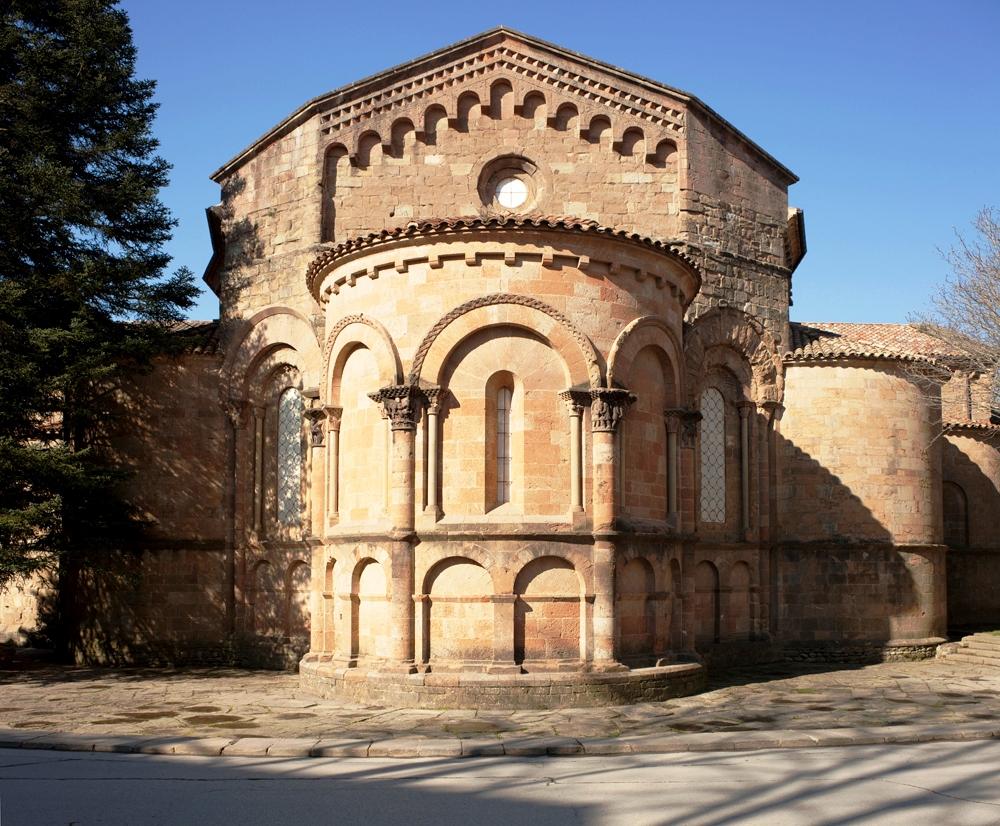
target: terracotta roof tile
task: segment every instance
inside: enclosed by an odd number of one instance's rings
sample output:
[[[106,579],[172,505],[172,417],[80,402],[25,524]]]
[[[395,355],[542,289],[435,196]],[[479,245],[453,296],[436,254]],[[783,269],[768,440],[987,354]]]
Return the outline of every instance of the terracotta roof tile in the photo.
[[[562,216],[529,214],[525,215],[508,215],[468,216],[420,219],[411,221],[403,225],[346,240],[321,252],[307,267],[307,279],[310,284],[316,276],[338,258],[357,251],[407,237],[429,235],[445,235],[486,228],[495,229],[551,229],[575,231],[601,235],[632,242],[665,252],[684,261],[697,272],[697,265],[676,242],[658,239],[621,229],[604,226],[593,220]]]
[[[217,320],[182,320],[171,325],[173,333],[182,339],[184,343],[184,352],[193,354],[210,355],[215,355],[221,352],[221,345],[219,333],[221,323]]]
[[[958,356],[953,349],[940,340],[908,324],[827,322],[791,322],[790,327],[790,350],[784,358],[789,361],[825,360],[839,358],[867,358],[933,362],[938,359]]]

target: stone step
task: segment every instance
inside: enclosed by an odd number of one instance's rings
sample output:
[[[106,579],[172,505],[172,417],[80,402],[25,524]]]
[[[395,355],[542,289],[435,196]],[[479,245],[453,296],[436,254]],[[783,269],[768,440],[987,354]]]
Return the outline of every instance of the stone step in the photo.
[[[963,643],[974,644],[984,647],[992,648],[1000,651],[1000,636],[996,635],[982,633],[965,636],[962,640]]]
[[[988,666],[1000,670],[1000,662],[996,659],[977,656],[969,653],[965,653],[965,649],[957,652],[947,654],[943,659],[947,662],[954,662],[984,666]]]
[[[975,641],[963,643],[960,651],[982,657],[996,659],[1000,663],[1000,648],[996,647],[983,645]]]

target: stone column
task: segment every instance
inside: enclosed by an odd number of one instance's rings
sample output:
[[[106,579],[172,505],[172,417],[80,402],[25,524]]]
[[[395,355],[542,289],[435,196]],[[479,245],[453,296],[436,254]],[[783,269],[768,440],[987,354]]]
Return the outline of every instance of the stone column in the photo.
[[[324,408],[326,415],[327,441],[326,447],[327,453],[327,466],[326,488],[327,494],[326,509],[326,526],[339,522],[339,455],[342,408],[328,406]]]
[[[667,519],[673,521],[675,529],[679,528],[678,507],[679,455],[678,451],[679,445],[678,435],[680,428],[680,418],[682,411],[675,409],[669,409],[664,411],[667,439],[666,461],[667,481]]]
[[[496,594],[491,597],[493,608],[493,661],[487,668],[487,672],[493,674],[520,673],[520,667],[515,664],[514,635],[516,594]]]
[[[240,538],[242,525],[239,517],[244,508],[242,493],[246,494],[245,485],[240,484],[241,471],[239,456],[241,444],[245,442],[246,432],[250,418],[250,405],[244,400],[230,399],[223,402],[223,409],[230,425],[227,431],[227,485],[226,496],[227,522],[225,540],[225,592],[226,630],[228,634],[235,633],[237,626],[237,607],[243,599],[238,600],[237,545]]]
[[[615,594],[615,567],[616,555],[615,536],[618,502],[618,458],[616,454],[616,434],[618,426],[636,396],[622,389],[591,390],[591,418],[592,422],[594,490],[593,505],[594,536],[593,555],[594,596],[593,611],[593,657],[595,667],[604,670],[624,669],[616,661],[614,600]]]
[[[414,546],[416,537],[414,531],[415,506],[414,489],[416,420],[419,412],[421,394],[417,388],[409,385],[398,385],[383,388],[369,396],[380,405],[390,424],[391,437],[389,516],[392,524],[390,617],[392,625],[392,659],[391,669],[411,673],[415,672],[414,643]]]
[[[764,417],[765,427],[760,428],[763,432],[758,440],[762,454],[760,481],[760,505],[764,528],[761,532],[761,547],[758,570],[758,599],[757,632],[759,637],[774,637],[777,633],[777,563],[775,557],[774,543],[776,539],[777,513],[777,435],[784,408],[778,401],[764,401],[759,404],[760,414]],[[763,517],[766,512],[766,523]]]
[[[561,399],[565,402],[569,414],[570,448],[571,499],[570,504],[572,512],[582,512],[584,508],[583,504],[582,419],[584,406],[589,400],[589,394],[582,391],[566,390],[559,394]]]
[[[252,488],[249,492],[252,510],[252,529],[257,536],[262,535],[264,490],[263,481],[263,459],[264,437],[265,409],[262,405],[253,407]]]
[[[310,453],[310,471],[308,496],[309,508],[309,519],[308,532],[315,536],[324,534],[325,524],[325,500],[326,450],[325,446],[326,434],[326,413],[323,407],[319,406],[317,399],[314,405],[304,412],[308,422]]]
[[[750,440],[750,415],[756,406],[753,402],[743,401],[738,404],[740,424],[741,514],[741,531],[745,541],[750,541],[751,515],[750,488],[751,461]]]
[[[427,499],[426,510],[432,514],[435,520],[441,516],[441,509],[438,496],[439,492],[439,440],[440,436],[439,423],[440,404],[442,392],[440,388],[430,388],[423,391],[427,401]]]

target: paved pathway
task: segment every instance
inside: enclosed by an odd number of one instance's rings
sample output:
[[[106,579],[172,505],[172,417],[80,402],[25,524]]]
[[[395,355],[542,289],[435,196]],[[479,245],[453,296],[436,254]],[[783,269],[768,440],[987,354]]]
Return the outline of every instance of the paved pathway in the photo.
[[[328,823],[505,826],[513,824],[551,825],[642,826],[649,824],[842,826],[861,823],[891,826],[985,826],[1000,822],[1000,741],[967,742],[728,753],[627,755],[581,758],[447,760],[311,759],[88,754],[0,749],[0,818],[4,826],[75,823],[119,825],[224,823],[309,826]]]
[[[547,711],[491,711],[390,709],[318,699],[300,691],[295,674],[233,669],[104,669],[40,666],[20,671],[0,671],[0,728],[30,735],[46,732],[140,736],[172,735],[223,738],[343,738],[365,740],[445,738],[485,744],[531,738],[599,739],[724,733],[862,728],[884,732],[918,723],[938,730],[1000,726],[1000,670],[936,660],[913,663],[892,663],[852,668],[813,667],[784,664],[736,670],[715,677],[705,693],[672,701],[606,708]]]

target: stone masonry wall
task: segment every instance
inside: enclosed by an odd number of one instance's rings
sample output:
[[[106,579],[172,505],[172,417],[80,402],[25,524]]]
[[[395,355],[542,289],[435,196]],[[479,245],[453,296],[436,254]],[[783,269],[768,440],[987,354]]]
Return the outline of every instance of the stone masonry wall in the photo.
[[[531,172],[530,198],[522,211],[569,215],[659,238],[684,240],[705,270],[706,284],[693,312],[724,302],[760,316],[779,340],[784,340],[789,291],[785,245],[788,175],[705,113],[674,97],[539,50],[514,38],[496,47],[417,69],[405,80],[394,78],[387,88],[330,100],[221,172],[223,229],[226,241],[222,304],[224,318],[246,317],[265,305],[284,304],[311,318],[317,311],[300,277],[315,245],[402,225],[415,218],[481,214],[496,209],[482,188],[507,167],[498,158],[518,157],[512,168]]]
[[[965,508],[965,544],[948,547],[948,583],[949,623],[953,626],[1000,626],[1000,538],[1000,453],[995,442],[996,436],[967,431],[948,434],[943,441],[943,479],[961,487]]]

